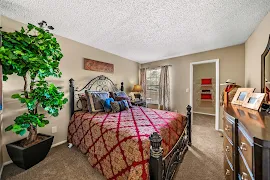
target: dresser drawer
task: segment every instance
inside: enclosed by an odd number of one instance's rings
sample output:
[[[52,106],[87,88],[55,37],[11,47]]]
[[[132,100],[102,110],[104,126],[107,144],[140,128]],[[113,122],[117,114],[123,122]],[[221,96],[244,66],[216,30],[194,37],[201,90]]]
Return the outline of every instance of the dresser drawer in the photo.
[[[238,132],[238,142],[239,148],[238,148],[240,152],[241,154],[242,152],[243,157],[246,161],[250,170],[253,171],[252,166],[253,152],[253,148],[250,143],[247,139],[248,138],[245,132],[242,128],[239,127]]]
[[[234,172],[229,164],[228,160],[225,154],[224,159],[224,171],[225,179],[228,180],[233,180],[234,174]]]
[[[233,142],[232,139],[233,126],[234,125],[225,118],[223,118],[224,124],[224,131],[231,141]]]
[[[248,168],[247,168],[245,163],[244,162],[242,155],[239,155],[239,172],[238,176],[240,180],[253,180],[252,176],[248,170]]]
[[[231,143],[229,141],[225,135],[224,140],[223,146],[224,152],[228,158],[228,159],[232,165],[233,163],[233,147]]]

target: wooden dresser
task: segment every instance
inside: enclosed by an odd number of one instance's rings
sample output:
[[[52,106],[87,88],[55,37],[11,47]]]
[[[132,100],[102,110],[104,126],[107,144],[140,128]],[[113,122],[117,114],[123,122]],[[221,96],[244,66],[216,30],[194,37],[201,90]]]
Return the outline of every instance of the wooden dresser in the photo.
[[[224,173],[227,180],[270,180],[270,115],[265,112],[260,112],[252,110],[247,109],[237,105],[233,105],[229,104],[231,105],[224,106],[223,128],[224,132]]]

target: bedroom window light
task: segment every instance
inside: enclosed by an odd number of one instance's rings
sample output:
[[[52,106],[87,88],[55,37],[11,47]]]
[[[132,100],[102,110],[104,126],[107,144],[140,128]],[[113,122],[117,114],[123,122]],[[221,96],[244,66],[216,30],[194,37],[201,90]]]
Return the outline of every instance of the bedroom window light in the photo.
[[[159,86],[160,76],[161,68],[157,68],[153,69],[147,69],[146,74],[146,98],[150,98],[151,99],[151,103],[158,104],[159,102]]]

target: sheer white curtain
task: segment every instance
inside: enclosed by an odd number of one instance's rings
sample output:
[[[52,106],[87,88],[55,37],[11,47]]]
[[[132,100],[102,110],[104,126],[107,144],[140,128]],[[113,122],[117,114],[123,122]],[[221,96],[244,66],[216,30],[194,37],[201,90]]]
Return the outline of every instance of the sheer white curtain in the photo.
[[[170,83],[169,70],[169,66],[162,66],[161,69],[159,85],[159,104],[162,105],[163,105],[164,110],[171,110],[170,103]]]

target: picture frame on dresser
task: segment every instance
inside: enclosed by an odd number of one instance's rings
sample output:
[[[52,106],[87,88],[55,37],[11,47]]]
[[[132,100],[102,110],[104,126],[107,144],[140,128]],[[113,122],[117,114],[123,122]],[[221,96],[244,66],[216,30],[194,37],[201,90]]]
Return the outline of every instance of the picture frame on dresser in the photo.
[[[260,108],[263,101],[265,97],[265,93],[253,93],[249,95],[244,101],[242,105],[244,107],[255,110],[259,110],[259,108]]]
[[[231,103],[237,105],[242,105],[244,101],[245,101],[248,96],[249,96],[254,92],[255,88],[238,88],[236,94],[235,94],[233,99]]]

